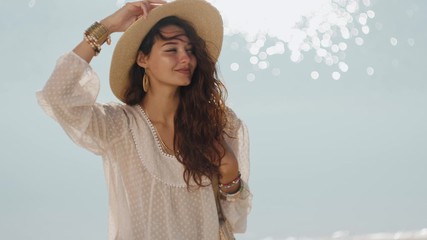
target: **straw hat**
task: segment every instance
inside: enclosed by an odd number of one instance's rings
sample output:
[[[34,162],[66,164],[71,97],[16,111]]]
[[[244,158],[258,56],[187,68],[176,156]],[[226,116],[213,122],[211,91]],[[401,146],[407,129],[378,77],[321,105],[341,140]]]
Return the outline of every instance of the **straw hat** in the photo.
[[[176,16],[191,23],[200,37],[205,40],[209,54],[216,61],[219,56],[223,39],[223,24],[221,16],[218,10],[205,0],[177,0],[165,4],[154,9],[148,14],[146,19],[140,18],[127,29],[118,41],[113,53],[110,71],[110,86],[115,96],[122,101],[124,101],[124,94],[130,82],[130,77],[129,72],[136,59],[138,53],[138,49],[143,39],[153,26],[160,20],[169,16]]]

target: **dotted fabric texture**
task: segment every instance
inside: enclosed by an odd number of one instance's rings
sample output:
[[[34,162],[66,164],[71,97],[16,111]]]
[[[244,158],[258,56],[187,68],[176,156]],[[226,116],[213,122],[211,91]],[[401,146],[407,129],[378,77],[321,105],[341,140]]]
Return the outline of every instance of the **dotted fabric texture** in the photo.
[[[117,103],[103,104],[95,103],[100,87],[100,80],[89,64],[74,53],[70,52],[60,58],[51,76],[43,89],[36,94],[39,103],[46,113],[59,123],[72,140],[77,144],[102,157],[109,194],[109,240],[121,239],[182,240],[194,239],[203,240],[218,240],[218,218],[212,186],[199,188],[195,187],[188,191],[183,178],[183,167],[175,158],[162,152],[150,122],[141,108]],[[246,220],[251,208],[252,196],[247,185],[249,177],[249,142],[247,128],[230,109],[229,114],[229,131],[233,137],[226,139],[239,161],[239,167],[246,187],[240,198],[235,201],[221,201],[224,212],[235,233],[245,232]],[[210,183],[206,177],[203,182]]]

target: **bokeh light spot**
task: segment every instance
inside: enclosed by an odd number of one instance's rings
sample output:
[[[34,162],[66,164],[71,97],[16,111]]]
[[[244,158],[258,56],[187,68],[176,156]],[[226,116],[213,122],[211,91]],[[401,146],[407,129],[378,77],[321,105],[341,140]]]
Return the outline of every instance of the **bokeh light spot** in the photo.
[[[355,28],[351,29],[351,35],[354,36],[358,36],[359,34],[359,30]]]
[[[341,74],[338,72],[334,71],[332,74],[332,78],[335,80],[339,80],[341,78]]]
[[[349,2],[346,7],[346,10],[351,13],[352,13],[356,12],[359,8],[358,2],[354,1],[349,1]]]
[[[320,76],[318,72],[316,71],[312,71],[310,75],[312,79],[317,80],[319,77]]]
[[[281,73],[280,68],[273,68],[272,71],[272,75],[275,76],[279,76]]]
[[[258,68],[262,70],[267,69],[269,65],[267,61],[262,61],[258,63]]]
[[[264,46],[266,38],[265,40],[265,36],[259,36],[262,38],[257,39],[257,42],[256,40],[255,44],[258,48],[262,48]]]
[[[393,37],[390,38],[390,43],[392,46],[396,46],[398,43],[398,42],[397,38]]]
[[[260,48],[254,44],[251,44],[253,45],[249,47],[249,52],[253,55],[257,55],[259,52]]]
[[[372,76],[374,73],[374,68],[372,67],[368,67],[366,70],[367,74],[370,76]]]
[[[338,51],[340,50],[338,45],[336,44],[335,44],[331,46],[331,51],[334,53],[340,52]]]
[[[349,68],[347,64],[344,62],[340,62],[338,63],[339,69],[343,72],[347,72]]]
[[[231,70],[234,71],[238,71],[239,69],[239,64],[237,63],[232,63],[230,66]]]
[[[323,57],[327,56],[327,51],[325,49],[321,48],[319,48],[318,50],[317,48],[316,54],[321,57]]]
[[[266,49],[266,53],[269,55],[282,54],[285,52],[285,46],[283,42],[275,42],[277,43],[273,46],[269,47]]]
[[[365,35],[369,34],[370,30],[369,26],[364,26],[362,27],[362,31]]]
[[[325,58],[325,64],[328,66],[332,66],[334,63],[334,59],[332,57],[329,57]]]
[[[364,0],[362,1],[365,6],[369,7],[371,5],[371,1],[369,0]]]
[[[255,74],[251,73],[247,74],[247,75],[246,79],[247,77],[247,81],[251,82],[255,81],[256,77]]]
[[[367,12],[367,16],[372,19],[373,18],[375,17],[375,12],[371,10],[368,10]]]
[[[297,63],[303,60],[303,56],[302,56],[301,52],[297,51],[296,51],[292,52],[292,53],[290,57],[291,61],[295,62],[296,63]]]
[[[267,53],[265,52],[260,52],[258,55],[258,56],[260,60],[264,60],[267,59]]]
[[[361,46],[365,43],[364,42],[363,38],[359,37],[358,36],[355,40],[356,45]]]
[[[368,16],[366,13],[362,13],[359,15],[359,19],[358,19],[360,24],[362,25],[366,25],[367,24]]]
[[[338,45],[340,50],[343,51],[345,51],[347,48],[347,44],[343,42],[340,42]]]
[[[251,56],[249,60],[251,64],[256,65],[259,61],[258,57],[254,56],[252,56],[252,58]]]

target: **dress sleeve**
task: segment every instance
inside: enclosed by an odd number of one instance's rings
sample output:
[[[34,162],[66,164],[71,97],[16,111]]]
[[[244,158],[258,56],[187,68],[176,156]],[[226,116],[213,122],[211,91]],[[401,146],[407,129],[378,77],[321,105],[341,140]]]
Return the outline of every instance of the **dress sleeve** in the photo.
[[[222,200],[220,201],[225,216],[231,225],[234,233],[242,233],[246,231],[247,219],[252,207],[252,194],[250,191],[248,184],[250,171],[249,152],[249,139],[248,130],[245,124],[230,110],[229,115],[229,125],[228,136],[226,136],[226,140],[233,151],[238,161],[243,187],[242,191],[238,198],[232,201]]]
[[[36,96],[39,104],[46,113],[60,124],[65,131],[74,142],[98,155],[102,154],[107,145],[112,143],[120,134],[121,129],[126,121],[125,113],[119,104],[104,105],[96,103],[96,99],[100,88],[100,80],[88,63],[73,52],[70,52],[58,59],[56,66],[52,74],[42,90],[36,93]]]

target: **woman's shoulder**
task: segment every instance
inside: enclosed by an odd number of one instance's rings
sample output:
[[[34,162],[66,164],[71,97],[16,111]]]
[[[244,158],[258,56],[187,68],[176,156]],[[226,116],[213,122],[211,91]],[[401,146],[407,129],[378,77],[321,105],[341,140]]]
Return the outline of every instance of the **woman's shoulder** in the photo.
[[[233,132],[237,131],[240,127],[242,123],[242,121],[238,116],[236,113],[231,107],[227,106],[226,109],[227,125],[227,129],[232,131]]]
[[[107,105],[111,112],[113,112],[118,116],[116,117],[124,118],[126,119],[128,127],[131,128],[136,128],[147,127],[148,123],[144,113],[139,105],[130,105],[122,103],[111,103]]]
[[[105,104],[98,103],[96,104],[98,109],[106,116],[107,120],[117,123],[120,122],[126,122],[128,123],[134,119],[137,112],[135,107],[123,103],[117,102],[110,102],[108,103],[103,103]]]
[[[224,111],[226,111],[227,119],[230,120],[237,121],[241,121],[241,120],[238,115],[230,106],[226,106],[226,110]]]

